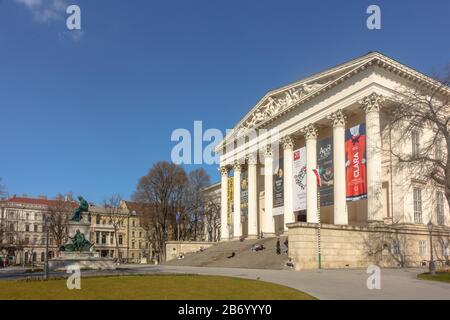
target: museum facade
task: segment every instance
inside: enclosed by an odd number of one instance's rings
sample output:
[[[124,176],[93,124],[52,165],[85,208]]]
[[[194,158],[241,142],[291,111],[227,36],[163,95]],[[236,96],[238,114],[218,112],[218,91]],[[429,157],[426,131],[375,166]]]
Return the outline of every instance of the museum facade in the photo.
[[[363,252],[376,250],[368,247],[374,242],[375,229],[391,236],[407,234],[404,247],[408,247],[415,262],[425,260],[428,250],[426,224],[431,220],[440,239],[442,256],[448,259],[449,211],[444,191],[398,162],[392,154],[393,149],[406,153],[416,152],[429,133],[425,128],[407,135],[391,130],[386,111],[404,90],[418,85],[429,88],[438,87],[440,83],[378,52],[371,52],[363,56],[267,93],[238,123],[215,149],[220,154],[221,190],[221,240],[264,237],[289,234],[290,253],[304,268],[316,266],[318,241],[322,241],[323,251],[330,250],[324,257],[325,267],[355,266],[364,259]],[[400,244],[398,239],[396,243],[381,243],[380,256],[399,251]],[[448,87],[439,90],[449,93]],[[397,263],[390,258],[389,264]],[[437,151],[444,149],[436,145]],[[322,239],[317,241],[318,232]]]

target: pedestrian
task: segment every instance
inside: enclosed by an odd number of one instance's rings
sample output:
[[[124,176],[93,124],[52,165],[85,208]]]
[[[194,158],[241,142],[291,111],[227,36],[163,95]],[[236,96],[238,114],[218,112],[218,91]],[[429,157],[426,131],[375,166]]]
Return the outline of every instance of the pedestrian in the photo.
[[[285,249],[285,253],[288,254],[288,238],[286,238],[286,240],[284,242]]]
[[[276,254],[279,255],[281,254],[281,249],[280,240],[281,239],[277,238],[276,247]]]

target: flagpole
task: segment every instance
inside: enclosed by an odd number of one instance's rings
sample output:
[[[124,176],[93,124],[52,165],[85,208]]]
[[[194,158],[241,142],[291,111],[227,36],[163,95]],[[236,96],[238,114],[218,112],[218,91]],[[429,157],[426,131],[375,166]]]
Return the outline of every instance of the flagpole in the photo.
[[[322,268],[321,263],[321,224],[320,205],[320,186],[318,186],[317,199],[317,206],[318,224],[318,231],[317,235],[318,239],[318,269],[320,269]]]

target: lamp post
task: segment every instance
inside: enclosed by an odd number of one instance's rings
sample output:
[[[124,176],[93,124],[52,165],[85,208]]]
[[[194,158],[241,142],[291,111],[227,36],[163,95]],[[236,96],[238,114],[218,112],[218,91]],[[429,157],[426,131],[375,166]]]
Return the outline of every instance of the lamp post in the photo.
[[[50,224],[51,222],[49,217],[45,217],[45,221],[46,237],[45,253],[44,262],[44,277],[43,275],[44,280],[48,280],[49,270],[48,258],[49,246],[49,230]]]
[[[432,220],[430,220],[427,225],[429,233],[430,239],[430,255],[429,268],[429,272],[431,275],[435,275],[436,274],[435,265],[433,254],[432,237],[432,233],[433,225],[431,221]]]

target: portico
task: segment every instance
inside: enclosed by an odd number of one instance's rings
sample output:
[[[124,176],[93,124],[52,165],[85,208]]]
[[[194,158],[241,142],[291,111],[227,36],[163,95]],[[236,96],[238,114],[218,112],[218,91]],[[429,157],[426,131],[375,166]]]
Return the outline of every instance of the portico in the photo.
[[[394,219],[406,223],[411,222],[404,213],[408,205],[393,206],[393,194],[404,195],[409,192],[408,187],[392,183],[392,163],[386,153],[389,147],[383,137],[388,130],[385,126],[383,109],[389,107],[396,94],[394,88],[407,85],[413,76],[425,81],[422,75],[379,53],[374,52],[267,93],[241,120],[217,147],[216,151],[221,153],[220,159],[222,207],[222,240],[238,239],[243,236],[253,238],[262,235],[266,237],[287,233],[289,224],[296,222],[318,224],[318,197],[320,193],[320,223],[342,226],[363,226],[381,223],[385,220]],[[319,189],[313,169],[319,169],[322,183]],[[230,191],[230,179],[234,187]],[[243,186],[247,192],[243,197]]]

